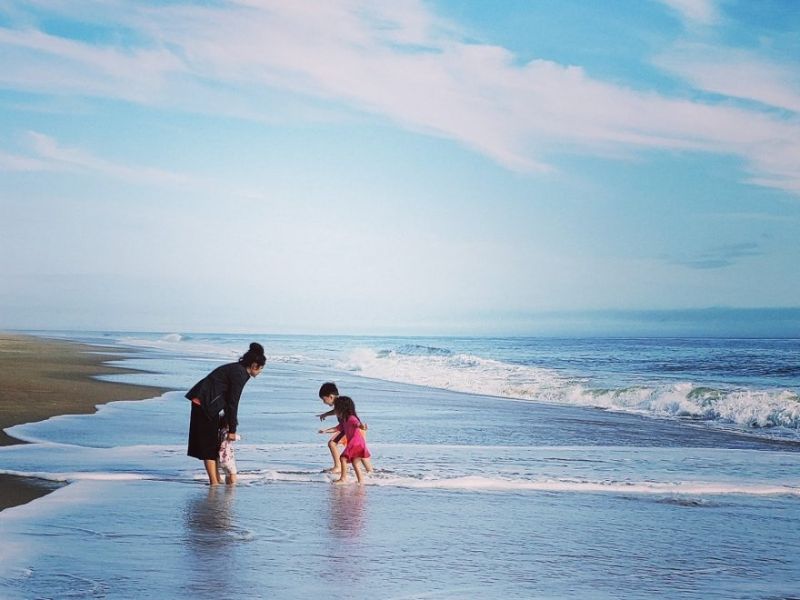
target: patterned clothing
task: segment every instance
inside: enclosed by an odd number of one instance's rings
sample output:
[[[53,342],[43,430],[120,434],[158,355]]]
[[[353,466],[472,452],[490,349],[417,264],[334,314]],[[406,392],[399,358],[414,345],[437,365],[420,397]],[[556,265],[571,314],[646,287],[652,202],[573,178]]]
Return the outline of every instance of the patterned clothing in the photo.
[[[235,458],[234,442],[241,439],[240,435],[235,435],[235,440],[229,440],[228,435],[229,429],[224,426],[219,429],[219,436],[220,440],[218,461],[223,470],[226,475],[237,475],[237,468]]]

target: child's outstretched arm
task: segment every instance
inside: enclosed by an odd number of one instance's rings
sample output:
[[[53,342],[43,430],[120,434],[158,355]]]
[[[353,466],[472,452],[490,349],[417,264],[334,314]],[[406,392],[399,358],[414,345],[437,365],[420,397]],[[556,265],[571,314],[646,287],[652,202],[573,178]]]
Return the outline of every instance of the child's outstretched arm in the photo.
[[[318,430],[318,433],[323,434],[331,434],[340,431],[339,427],[335,426],[330,428]]]
[[[332,409],[324,413],[317,415],[318,417],[321,421],[325,420],[325,418],[329,416],[333,416],[335,414],[335,410]]]

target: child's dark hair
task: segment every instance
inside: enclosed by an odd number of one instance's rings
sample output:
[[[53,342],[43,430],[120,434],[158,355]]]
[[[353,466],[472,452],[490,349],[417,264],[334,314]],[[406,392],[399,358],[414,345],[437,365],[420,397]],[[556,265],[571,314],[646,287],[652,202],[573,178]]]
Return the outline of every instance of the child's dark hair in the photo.
[[[339,392],[337,387],[335,383],[331,382],[326,382],[322,384],[319,390],[319,397],[322,398],[331,395],[339,396]]]
[[[239,364],[248,367],[254,363],[261,367],[265,366],[266,359],[263,346],[260,344],[255,342],[250,344],[248,351],[243,356],[239,358]]]
[[[351,416],[358,418],[354,402],[349,396],[338,396],[334,401],[334,410],[339,420],[346,421]]]

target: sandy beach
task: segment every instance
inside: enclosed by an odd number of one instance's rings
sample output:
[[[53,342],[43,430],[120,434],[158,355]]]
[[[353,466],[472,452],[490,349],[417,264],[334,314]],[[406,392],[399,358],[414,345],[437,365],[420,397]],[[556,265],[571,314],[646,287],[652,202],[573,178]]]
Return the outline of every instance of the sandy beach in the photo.
[[[4,429],[18,424],[40,421],[56,415],[93,413],[97,405],[112,401],[144,399],[161,394],[165,389],[106,382],[94,379],[99,375],[129,372],[103,363],[121,357],[118,352],[63,341],[16,334],[0,333],[0,388],[3,392],[0,402],[0,445],[24,443],[5,433]],[[35,479],[0,475],[0,510],[25,503],[46,494],[56,488],[59,484]]]

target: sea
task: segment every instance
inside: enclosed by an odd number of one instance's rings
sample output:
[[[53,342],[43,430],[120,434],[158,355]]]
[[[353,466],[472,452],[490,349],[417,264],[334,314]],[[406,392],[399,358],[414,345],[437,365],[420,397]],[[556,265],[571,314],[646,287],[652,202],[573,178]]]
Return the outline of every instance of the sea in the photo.
[[[334,595],[350,599],[747,599],[788,600],[800,597],[800,339],[352,337],[130,332],[34,332],[115,351],[112,363],[135,371],[100,379],[174,389],[153,399],[102,404],[95,414],[61,416],[8,429],[9,434],[32,443],[0,448],[0,472],[65,483],[46,497],[0,512],[0,598],[309,599]],[[237,486],[208,486],[201,462],[185,455],[190,406],[183,393],[215,366],[236,360],[254,340],[265,346],[268,360],[264,373],[247,384],[241,399],[236,453],[240,476]],[[367,440],[375,469],[364,484],[331,485],[330,458],[318,414],[326,410],[316,392],[328,380],[354,399],[359,416],[368,426]]]

